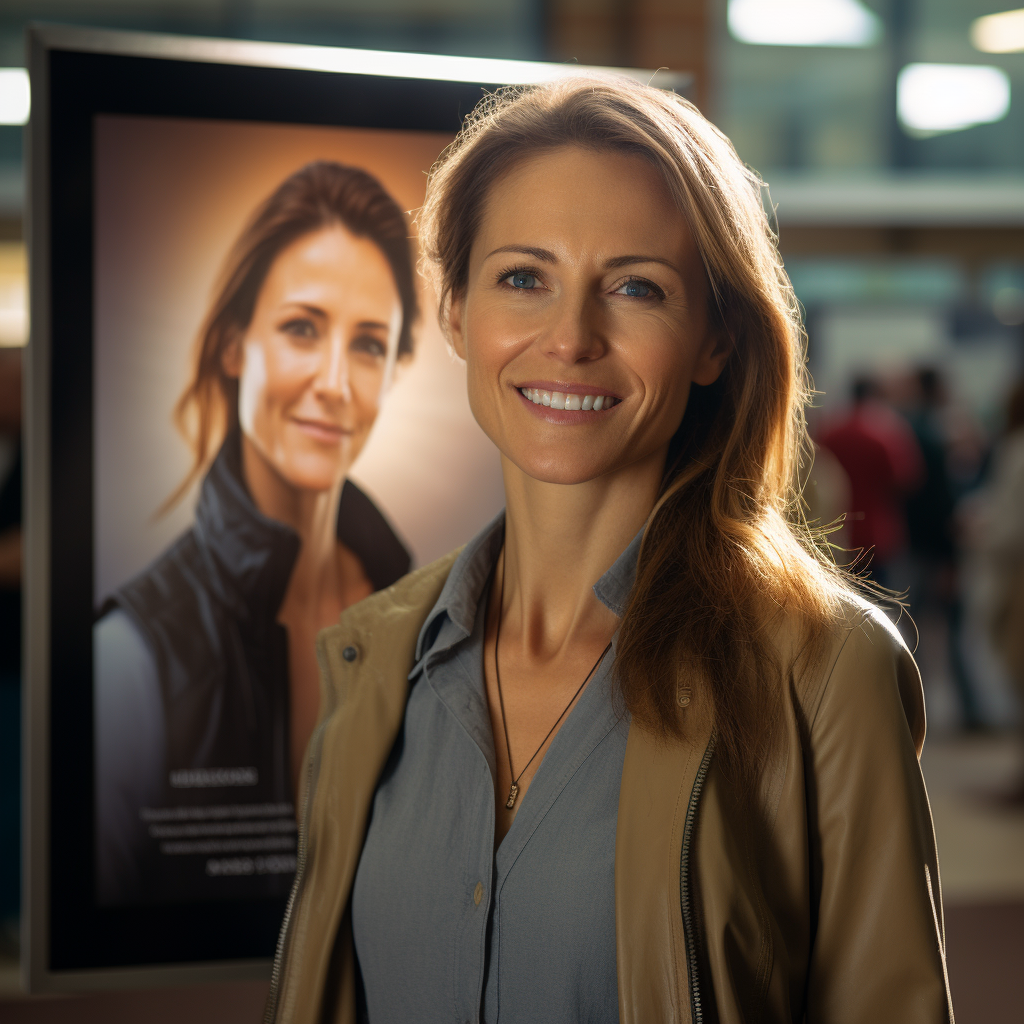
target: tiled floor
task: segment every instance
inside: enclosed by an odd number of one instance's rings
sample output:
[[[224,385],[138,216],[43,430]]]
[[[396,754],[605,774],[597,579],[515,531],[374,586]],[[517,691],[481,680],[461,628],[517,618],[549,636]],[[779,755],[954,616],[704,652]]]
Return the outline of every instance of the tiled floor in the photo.
[[[999,735],[979,737],[928,739],[922,763],[930,798],[939,852],[943,895],[946,903],[987,902],[994,900],[1024,900],[1024,805],[1011,809],[999,803],[998,796],[1024,774],[1024,758],[1015,736]]]
[[[946,908],[947,955],[950,984],[957,1024],[1020,1024],[1024,1019],[1024,979],[1020,976],[1024,958],[1024,902],[1010,903],[987,904],[953,904]]]
[[[922,761],[932,806],[946,915],[946,938],[951,990],[958,1024],[1022,1024],[1024,1014],[1024,807],[1008,807],[997,798],[1018,780],[1024,767],[1021,748],[1015,736],[929,739]]]

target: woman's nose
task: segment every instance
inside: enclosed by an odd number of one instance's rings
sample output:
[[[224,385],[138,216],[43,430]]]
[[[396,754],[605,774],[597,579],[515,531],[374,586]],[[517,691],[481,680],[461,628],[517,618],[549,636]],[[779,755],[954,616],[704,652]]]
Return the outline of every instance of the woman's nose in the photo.
[[[600,306],[596,297],[584,292],[576,296],[566,295],[563,301],[555,304],[552,310],[554,315],[545,334],[545,348],[549,355],[569,365],[597,358],[605,351],[605,344]]]
[[[350,402],[352,398],[350,383],[350,371],[347,347],[343,336],[336,334],[331,336],[326,347],[315,383],[317,393],[326,400]]]

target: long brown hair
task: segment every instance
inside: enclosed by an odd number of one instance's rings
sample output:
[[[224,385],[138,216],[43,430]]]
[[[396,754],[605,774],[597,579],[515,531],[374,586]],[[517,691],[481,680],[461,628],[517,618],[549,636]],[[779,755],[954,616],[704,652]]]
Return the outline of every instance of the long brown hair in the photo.
[[[822,650],[848,584],[821,539],[808,528],[796,485],[798,465],[809,449],[804,414],[809,395],[804,336],[797,304],[762,203],[762,181],[741,162],[727,138],[682,97],[614,76],[589,75],[534,87],[505,89],[485,98],[430,173],[426,202],[419,218],[425,266],[437,280],[442,324],[467,285],[469,255],[489,190],[519,159],[568,145],[638,154],[658,167],[694,236],[707,274],[711,323],[730,338],[733,350],[717,383],[693,387],[683,420],[670,444],[662,491],[646,528],[635,585],[620,629],[616,677],[634,721],[664,736],[679,736],[687,729],[678,687],[695,675],[699,681],[690,713],[710,714],[723,760],[751,785],[770,754],[782,709],[783,669],[771,638],[782,611],[794,614],[806,633],[806,651]]]
[[[356,236],[368,238],[378,246],[391,268],[402,307],[402,324],[398,342],[397,357],[412,355],[413,346],[412,327],[418,314],[414,263],[409,231],[403,212],[378,180],[365,170],[329,161],[314,161],[292,174],[256,209],[226,257],[208,314],[196,340],[194,376],[175,406],[175,423],[193,448],[193,464],[187,476],[162,506],[161,513],[174,505],[204,471],[224,435],[238,424],[238,381],[224,372],[223,354],[248,328],[265,278],[278,254],[302,236],[338,224]]]

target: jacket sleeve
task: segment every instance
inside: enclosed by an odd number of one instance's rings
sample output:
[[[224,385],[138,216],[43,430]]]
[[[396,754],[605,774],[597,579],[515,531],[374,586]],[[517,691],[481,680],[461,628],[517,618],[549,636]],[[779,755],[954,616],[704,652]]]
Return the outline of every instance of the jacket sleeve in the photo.
[[[817,883],[818,918],[810,965],[806,1020],[811,1024],[950,1024],[952,1015],[946,972],[942,909],[933,825],[918,758],[924,737],[924,712],[919,671],[895,630],[879,612],[870,611],[849,632],[830,673],[810,727],[809,765],[812,871]]]

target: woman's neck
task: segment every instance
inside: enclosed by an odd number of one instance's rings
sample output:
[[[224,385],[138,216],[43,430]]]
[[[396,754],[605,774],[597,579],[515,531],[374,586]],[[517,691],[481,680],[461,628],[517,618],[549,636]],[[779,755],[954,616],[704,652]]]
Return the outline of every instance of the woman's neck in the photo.
[[[293,529],[301,541],[299,554],[290,579],[284,604],[319,619],[321,605],[328,603],[333,605],[343,588],[336,530],[338,510],[344,478],[327,491],[314,491],[293,486],[284,479],[251,441],[243,434],[242,441],[242,463],[243,477],[256,506],[262,514]]]
[[[547,484],[528,477],[512,464],[502,460],[507,505],[505,546],[504,607],[511,620],[501,635],[517,635],[526,652],[542,661],[556,658],[561,649],[587,634],[615,629],[608,610],[598,601],[592,589],[643,526],[656,502],[663,472],[665,452],[661,450],[649,458],[603,478],[576,485]]]

